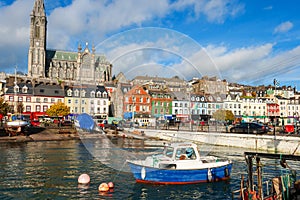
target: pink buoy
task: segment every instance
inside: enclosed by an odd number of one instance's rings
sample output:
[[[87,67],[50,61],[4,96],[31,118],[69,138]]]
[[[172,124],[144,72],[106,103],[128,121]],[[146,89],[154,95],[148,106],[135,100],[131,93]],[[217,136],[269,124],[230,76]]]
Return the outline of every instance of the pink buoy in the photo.
[[[109,191],[109,187],[107,183],[101,183],[98,188],[99,192],[105,192]]]
[[[78,183],[81,184],[86,184],[90,183],[90,178],[88,174],[81,174],[78,178]]]
[[[108,186],[110,189],[114,188],[114,183],[113,182],[109,182],[108,185]]]

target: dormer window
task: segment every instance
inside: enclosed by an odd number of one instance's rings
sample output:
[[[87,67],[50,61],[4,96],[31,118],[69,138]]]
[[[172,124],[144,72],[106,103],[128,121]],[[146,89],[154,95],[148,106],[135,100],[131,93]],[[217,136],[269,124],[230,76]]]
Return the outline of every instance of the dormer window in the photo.
[[[91,91],[90,96],[93,98],[95,98],[95,91]]]
[[[22,89],[22,93],[27,93],[28,91],[28,87],[25,85]]]
[[[107,93],[105,91],[103,94],[103,97],[107,97]]]
[[[97,99],[98,98],[101,97],[101,92],[99,90],[96,94]]]
[[[84,91],[83,89],[81,92],[81,97],[85,97],[86,93],[85,89]]]
[[[14,87],[14,92],[19,92],[19,87],[20,86],[16,85]]]
[[[67,96],[72,96],[72,90],[70,88],[67,92]]]
[[[77,88],[74,93],[74,94],[77,98],[79,95],[79,90]]]

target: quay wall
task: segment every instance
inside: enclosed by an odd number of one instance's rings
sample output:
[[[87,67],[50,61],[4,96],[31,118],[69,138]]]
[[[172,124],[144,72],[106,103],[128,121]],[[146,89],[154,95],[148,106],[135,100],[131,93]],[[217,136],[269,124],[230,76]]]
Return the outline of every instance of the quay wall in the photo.
[[[296,137],[291,135],[266,135],[244,134],[237,134],[214,132],[197,132],[179,131],[161,130],[139,129],[144,132],[145,136],[157,138],[170,141],[181,141],[179,140],[198,142],[215,145],[224,146],[238,147],[251,149],[259,151],[266,151],[272,153],[278,153],[287,154],[300,155],[300,137]]]

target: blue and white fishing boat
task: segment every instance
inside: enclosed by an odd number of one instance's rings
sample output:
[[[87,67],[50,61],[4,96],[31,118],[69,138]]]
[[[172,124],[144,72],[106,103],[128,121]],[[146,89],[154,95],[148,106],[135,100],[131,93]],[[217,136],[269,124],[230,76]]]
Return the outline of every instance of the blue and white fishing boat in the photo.
[[[159,184],[191,184],[205,182],[212,182],[229,179],[232,167],[232,162],[229,160],[221,160],[214,156],[200,156],[198,149],[196,144],[184,142],[185,143],[172,143],[165,146],[162,154],[149,156],[144,160],[126,160],[137,182]]]

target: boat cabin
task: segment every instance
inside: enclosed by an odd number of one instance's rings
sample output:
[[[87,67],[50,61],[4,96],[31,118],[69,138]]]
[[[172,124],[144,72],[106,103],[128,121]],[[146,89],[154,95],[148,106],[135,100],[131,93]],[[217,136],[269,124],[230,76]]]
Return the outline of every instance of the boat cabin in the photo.
[[[199,160],[200,158],[199,151],[198,153],[197,145],[192,143],[172,143],[174,144],[167,145],[165,146],[163,154],[168,157],[172,159],[170,160],[188,160],[186,159],[193,160]]]

